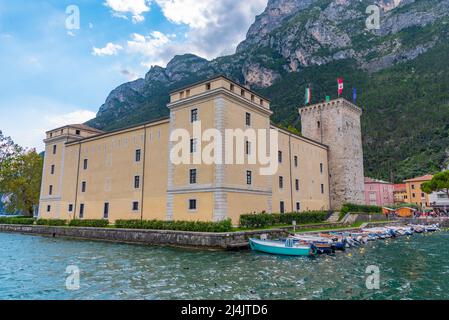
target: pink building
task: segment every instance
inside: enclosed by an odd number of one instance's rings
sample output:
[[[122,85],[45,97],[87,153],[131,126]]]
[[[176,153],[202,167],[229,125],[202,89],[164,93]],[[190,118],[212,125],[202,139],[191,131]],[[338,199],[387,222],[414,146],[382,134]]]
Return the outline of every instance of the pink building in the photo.
[[[367,205],[388,206],[394,204],[394,184],[389,182],[384,181],[365,177],[365,200]]]

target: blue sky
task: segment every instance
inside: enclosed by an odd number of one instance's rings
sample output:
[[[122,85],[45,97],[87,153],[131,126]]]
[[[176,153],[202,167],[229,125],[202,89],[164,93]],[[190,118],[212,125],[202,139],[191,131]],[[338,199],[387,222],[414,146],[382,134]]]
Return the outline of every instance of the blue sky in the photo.
[[[144,76],[150,67],[155,64],[163,66],[176,54],[193,53],[209,59],[234,52],[236,46],[244,37],[255,16],[264,10],[267,0],[250,0],[243,2],[232,0],[58,0],[0,0],[0,130],[9,135],[19,144],[29,148],[43,149],[44,132],[55,127],[71,123],[81,123],[93,117],[111,90],[123,83]],[[76,25],[76,10],[79,10],[79,30]]]

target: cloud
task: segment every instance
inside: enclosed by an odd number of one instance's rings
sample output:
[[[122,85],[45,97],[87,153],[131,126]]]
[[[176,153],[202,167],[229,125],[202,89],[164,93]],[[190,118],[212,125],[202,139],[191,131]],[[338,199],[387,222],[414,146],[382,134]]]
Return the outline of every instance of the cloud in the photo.
[[[164,65],[167,61],[163,59],[170,54],[166,54],[167,49],[170,50],[168,45],[172,43],[172,35],[166,35],[158,31],[152,31],[149,36],[144,36],[140,34],[135,33],[131,35],[131,39],[127,43],[127,48],[128,52],[135,54],[139,54],[144,56],[145,60],[142,64],[148,67],[155,64]]]
[[[268,0],[237,1],[233,0],[153,0],[160,8],[167,20],[176,25],[187,26],[185,34],[179,34],[177,38],[173,35],[165,35],[156,31],[148,36],[133,34],[127,44],[127,52],[143,55],[142,65],[149,67],[155,64],[163,66],[175,55],[179,54],[192,53],[210,60],[216,57],[234,53],[237,46],[245,37],[247,31],[255,19],[256,15],[261,13],[266,6]]]
[[[127,77],[128,80],[133,81],[139,78],[139,75],[133,71],[132,71],[128,69],[124,69],[120,70],[120,73],[126,77]]]
[[[49,115],[45,116],[45,118],[49,124],[54,126],[55,128],[58,127],[67,125],[72,124],[81,124],[93,118],[97,115],[93,112],[88,110],[77,110],[75,111],[64,114],[54,115]]]
[[[110,42],[103,48],[99,48],[93,47],[92,51],[92,55],[96,56],[100,56],[100,57],[104,56],[108,56],[117,55],[118,51],[123,49],[123,47],[119,45],[115,44],[114,44]]]
[[[110,8],[113,12],[113,16],[121,18],[128,19],[127,14],[131,14],[133,23],[138,23],[144,21],[145,18],[142,14],[150,11],[150,0],[106,0],[105,5]]]

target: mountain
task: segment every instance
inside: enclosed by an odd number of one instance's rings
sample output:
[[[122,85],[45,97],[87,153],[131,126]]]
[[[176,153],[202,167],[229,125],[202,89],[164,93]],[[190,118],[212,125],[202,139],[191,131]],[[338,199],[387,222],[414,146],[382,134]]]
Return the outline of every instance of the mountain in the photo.
[[[352,88],[357,87],[358,103],[365,110],[362,122],[366,174],[374,178],[400,180],[422,174],[438,171],[449,164],[449,68],[449,0],[269,0],[267,7],[250,28],[245,39],[238,47],[235,54],[217,58],[211,61],[189,54],[174,57],[165,68],[156,66],[151,68],[144,78],[124,84],[113,90],[99,110],[96,118],[87,124],[107,131],[167,115],[168,92],[188,84],[218,74],[223,74],[258,91],[272,100],[273,120],[282,125],[293,125],[300,129],[297,108],[302,105],[305,85],[312,85],[313,102],[321,101],[327,95],[336,96],[336,78],[342,76],[345,80],[345,97],[352,100]],[[374,2],[381,11],[380,29],[367,30],[367,8]]]

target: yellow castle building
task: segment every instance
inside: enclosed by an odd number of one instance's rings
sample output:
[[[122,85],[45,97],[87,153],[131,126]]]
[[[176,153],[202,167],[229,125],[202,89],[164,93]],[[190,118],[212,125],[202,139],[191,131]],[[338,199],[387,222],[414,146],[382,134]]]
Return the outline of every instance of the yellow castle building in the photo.
[[[241,214],[257,212],[297,212],[315,210],[328,210],[333,208],[331,193],[333,184],[338,187],[339,202],[352,200],[353,194],[363,194],[363,187],[353,181],[353,173],[342,170],[339,148],[347,130],[360,130],[360,108],[342,99],[307,107],[308,112],[302,116],[303,125],[313,135],[315,128],[322,133],[323,127],[331,127],[336,133],[331,142],[332,146],[326,145],[326,139],[318,141],[291,133],[270,123],[271,110],[269,100],[223,76],[219,76],[170,93],[170,117],[106,133],[83,125],[69,125],[46,132],[46,144],[39,213],[39,218],[56,219],[108,219],[112,222],[119,219],[218,221],[229,217],[237,225]],[[170,137],[180,128],[195,138],[195,126],[200,122],[202,132],[212,129],[226,137],[226,130],[264,130],[277,133],[277,150],[269,150],[270,156],[275,155],[277,170],[269,175],[261,174],[264,164],[248,161],[260,149],[249,136],[234,145],[232,150],[235,154],[243,147],[244,162],[235,164],[226,162],[210,163],[199,162],[183,163],[173,163],[172,152],[177,144]],[[202,137],[191,139],[188,147],[192,158],[207,147]],[[316,123],[316,110],[336,115],[328,120],[343,126],[339,129],[325,122]],[[342,118],[349,116],[356,122],[355,127],[347,127]],[[216,144],[217,148],[210,154],[214,155],[226,152],[224,145]],[[336,165],[329,162],[334,158]],[[340,183],[332,183],[334,178]],[[345,187],[349,191],[341,193]]]

